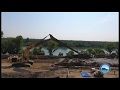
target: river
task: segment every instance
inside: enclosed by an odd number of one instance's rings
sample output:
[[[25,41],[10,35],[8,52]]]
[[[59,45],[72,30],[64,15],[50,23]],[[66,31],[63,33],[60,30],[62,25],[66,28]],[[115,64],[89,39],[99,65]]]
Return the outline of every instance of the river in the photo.
[[[63,53],[63,56],[66,56],[66,52],[67,53],[71,50],[65,47],[58,47],[58,48],[53,54],[54,56],[58,56],[58,55],[60,52]],[[84,50],[88,48],[83,48],[75,47],[71,47],[74,49],[78,51],[79,52],[82,50]],[[46,48],[42,48],[42,49],[45,53],[45,55],[49,55],[48,50]],[[27,47],[23,47],[23,51],[25,48]],[[106,54],[107,52],[108,54],[108,52],[104,50]],[[74,54],[77,54],[75,51]],[[34,49],[29,50],[32,51]]]

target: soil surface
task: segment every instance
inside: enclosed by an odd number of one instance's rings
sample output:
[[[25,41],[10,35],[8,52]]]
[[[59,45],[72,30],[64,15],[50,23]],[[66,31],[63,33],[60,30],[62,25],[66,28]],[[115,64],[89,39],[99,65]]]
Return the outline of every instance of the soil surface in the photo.
[[[58,66],[54,66],[54,64],[59,63],[61,59],[46,59],[42,60],[40,59],[34,60],[33,59],[34,63],[31,67],[11,67],[12,63],[8,60],[6,59],[2,59],[1,62],[1,78],[85,78],[79,73],[82,72],[91,72],[91,68],[95,68],[99,69],[99,67],[90,66],[80,67],[71,67],[67,68],[60,66],[62,67]],[[119,78],[119,67],[111,67],[111,69],[109,73],[108,74],[104,74],[104,78]],[[97,59],[95,60],[99,62],[102,61],[102,62],[105,61],[106,63],[106,59],[102,58]],[[117,60],[109,60],[109,62],[115,63],[119,61]],[[94,78],[93,73],[91,73],[91,78]],[[116,62],[113,62],[114,61]]]

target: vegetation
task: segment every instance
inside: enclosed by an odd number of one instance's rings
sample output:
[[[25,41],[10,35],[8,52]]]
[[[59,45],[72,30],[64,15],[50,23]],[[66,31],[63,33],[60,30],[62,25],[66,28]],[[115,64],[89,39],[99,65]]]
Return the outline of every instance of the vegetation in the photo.
[[[94,51],[95,55],[105,55],[105,54],[104,50],[97,48],[95,48]]]
[[[23,42],[27,44],[25,45],[28,46],[30,44],[28,36],[27,39]]]
[[[39,48],[34,48],[33,51],[29,52],[30,55],[45,55],[45,53],[42,49],[42,46],[40,44]]]
[[[2,53],[4,53],[4,54],[8,52],[8,53],[12,54],[16,54],[20,53],[21,50],[22,52],[23,42],[23,37],[22,36],[18,36],[15,38],[7,38],[6,40],[2,40],[1,49],[2,49]]]
[[[48,43],[47,49],[49,53],[50,56],[53,56],[53,52],[55,52],[58,48],[58,43],[54,42],[56,41],[50,40]]]
[[[95,41],[79,41],[65,40],[59,40],[62,42],[66,44],[71,47],[78,47],[91,48],[105,48],[105,44],[108,43],[110,44],[113,43],[115,44],[115,48],[118,48],[119,44],[118,46],[118,42],[109,42]],[[27,39],[23,39],[24,45],[24,46],[28,46],[37,42],[42,39],[33,39],[25,38]],[[58,44],[58,47],[64,47],[60,44]],[[48,43],[47,43],[43,46],[47,47],[48,45]],[[2,38],[3,40],[8,38]]]
[[[118,49],[115,50],[115,51],[118,57],[119,54]]]
[[[89,49],[83,50],[81,52],[82,54],[95,55],[105,55],[105,54],[104,50],[97,48],[94,49],[90,48]]]
[[[93,54],[93,49],[92,48],[88,48],[86,51],[88,55],[89,53],[89,55]]]
[[[118,56],[119,51],[118,53],[119,43],[117,42],[108,42],[92,41],[80,41],[64,40],[59,40],[62,42],[66,44],[71,47],[81,47],[88,48],[87,50],[83,50],[80,52],[84,54],[95,55],[103,55],[106,53],[100,48],[103,48],[109,52],[111,55],[113,50],[114,51],[115,51]],[[21,53],[23,52],[22,48],[24,47],[22,46],[28,46],[37,42],[42,39],[29,39],[28,37],[25,39],[24,40],[22,36],[17,36],[16,38],[8,37],[10,38],[1,38],[1,52],[4,54],[8,52],[8,53],[12,54],[16,54]],[[51,56],[53,55],[53,51],[54,52],[57,50],[58,46],[61,47],[65,47],[60,44],[56,43],[56,42],[51,40],[51,41],[48,42],[44,44],[44,47],[46,47],[48,51]],[[45,55],[44,51],[41,50],[43,46],[40,46],[39,49],[35,48],[32,53],[31,51],[30,54],[37,55]],[[71,55],[75,53],[71,51],[67,53],[67,55]],[[1,37],[3,37],[4,34],[2,30],[1,33]],[[59,53],[59,56],[62,56],[63,54],[64,53]]]
[[[1,36],[2,38],[4,34],[2,30],[1,32]]]
[[[118,44],[114,43],[107,43],[105,44],[105,48],[111,55],[112,53],[112,51],[116,49],[118,49]]]
[[[66,53],[66,56],[70,56],[74,55],[74,52],[72,51],[68,51],[70,52]]]
[[[63,56],[63,53],[59,52],[58,56]]]

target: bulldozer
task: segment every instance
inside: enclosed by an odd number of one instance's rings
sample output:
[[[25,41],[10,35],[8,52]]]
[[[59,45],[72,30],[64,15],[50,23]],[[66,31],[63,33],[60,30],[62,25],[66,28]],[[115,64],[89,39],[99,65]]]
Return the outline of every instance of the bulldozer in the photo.
[[[15,60],[16,59],[17,62],[15,62],[11,65],[14,67],[31,67],[29,66],[33,65],[34,62],[31,60],[29,60],[29,51],[34,48],[47,42],[51,40],[52,40],[62,45],[63,46],[68,48],[77,53],[78,53],[77,57],[80,58],[82,58],[80,56],[81,54],[77,51],[70,47],[66,44],[65,44],[54,37],[50,34],[48,35],[42,39],[36,43],[29,46],[24,50],[22,57],[20,57],[19,61],[18,58],[13,58],[12,57],[12,61],[16,61]],[[48,37],[49,35],[50,37],[50,39],[46,39],[46,40],[44,39]],[[83,58],[83,55],[82,56]],[[90,56],[89,57],[90,59]],[[87,56],[87,58],[88,58],[88,57]],[[14,59],[14,60],[13,60],[13,59]]]

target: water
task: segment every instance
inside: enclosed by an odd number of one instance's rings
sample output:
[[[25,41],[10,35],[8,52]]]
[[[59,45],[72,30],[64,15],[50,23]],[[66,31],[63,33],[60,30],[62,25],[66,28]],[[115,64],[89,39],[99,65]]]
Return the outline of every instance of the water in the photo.
[[[58,56],[58,55],[60,52],[63,53],[63,56],[66,56],[66,52],[67,54],[70,50],[70,49],[63,47],[58,48],[54,53],[53,51],[53,55]],[[45,48],[43,48],[41,49],[45,51],[45,55],[49,55],[48,50]],[[83,49],[74,47],[73,49],[77,50],[79,52]],[[75,51],[74,54],[77,54]]]
[[[63,53],[63,56],[66,56],[66,52],[67,53],[71,50],[65,47],[59,47],[53,54],[54,56],[58,56],[58,55],[60,52]],[[85,49],[87,48],[83,48],[73,47],[73,49],[77,50],[79,52],[84,49]],[[45,53],[45,55],[49,55],[48,50],[46,48],[42,48],[42,49]],[[24,50],[26,47],[23,47]],[[74,54],[77,54],[75,51]],[[32,51],[34,49],[29,50]]]
[[[53,54],[54,56],[58,56],[58,55],[60,52],[63,53],[63,56],[66,56],[66,52],[67,53],[71,50],[65,47],[58,47],[58,48]],[[79,52],[82,50],[88,49],[86,48],[75,47],[71,47],[74,49]],[[42,49],[45,53],[45,55],[49,55],[48,50],[46,48],[42,48]],[[108,52],[107,51],[103,49],[106,55]],[[23,51],[25,48],[27,47],[23,47]],[[31,52],[34,48],[30,50]],[[75,51],[74,54],[77,54]]]

